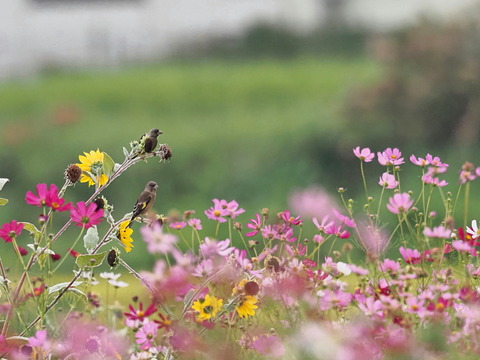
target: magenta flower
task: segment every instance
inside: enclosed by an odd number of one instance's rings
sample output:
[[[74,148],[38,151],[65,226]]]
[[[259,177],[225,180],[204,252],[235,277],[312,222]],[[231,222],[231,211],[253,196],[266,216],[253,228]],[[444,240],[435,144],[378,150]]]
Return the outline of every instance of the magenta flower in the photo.
[[[136,309],[131,305],[129,305],[129,308],[130,312],[126,313],[124,313],[125,317],[132,320],[137,320],[142,321],[147,317],[155,313],[157,310],[154,304],[152,303],[145,311],[143,308],[143,303],[141,302],[140,301],[138,310],[134,310]]]
[[[447,229],[443,226],[437,226],[439,227],[435,227],[432,229],[428,227],[425,227],[423,234],[428,237],[433,238],[443,238],[448,239],[451,237],[452,231],[448,229]]]
[[[378,152],[377,154],[378,158],[378,162],[382,165],[385,166],[394,165],[392,166],[400,165],[404,163],[404,158],[402,158],[402,153],[398,150],[400,149],[395,148],[392,150],[391,148],[387,148],[384,152]]]
[[[334,235],[340,238],[344,239],[350,237],[350,233],[346,230],[342,230],[341,226],[337,226],[332,222],[331,224],[325,227],[324,232],[329,235]]]
[[[416,264],[420,262],[421,260],[421,255],[419,251],[415,249],[404,248],[403,246],[399,248],[399,250],[406,263],[411,264]]]
[[[154,342],[157,335],[158,330],[158,326],[155,322],[151,321],[144,321],[141,328],[135,333],[136,343],[140,345],[142,350],[147,350],[154,345]]]
[[[293,225],[301,225],[302,223],[300,216],[294,217],[293,217],[288,209],[279,214],[281,219],[285,221],[287,223]]]
[[[24,223],[19,223],[15,220],[13,220],[9,223],[5,223],[0,230],[0,238],[4,239],[6,243],[7,242],[12,242],[12,240],[20,235],[24,227]]]
[[[169,226],[174,229],[180,230],[184,228],[187,224],[186,222],[182,221],[178,221],[176,222],[170,223]]]
[[[399,183],[396,180],[394,175],[387,173],[389,172],[384,172],[380,178],[378,184],[383,187],[387,189],[393,189],[397,187]]]
[[[32,205],[40,207],[46,205],[47,198],[49,193],[49,190],[47,190],[47,185],[42,183],[43,184],[37,184],[36,187],[38,196],[33,193],[34,192],[28,191],[26,194],[26,198],[25,196],[26,203]],[[54,186],[56,185],[51,185],[50,189]]]
[[[260,214],[257,213],[255,216],[257,218],[253,219],[249,219],[250,223],[247,223],[246,226],[253,231],[246,233],[245,236],[250,237],[254,236],[260,231],[261,227],[261,218]]]
[[[72,206],[71,203],[64,204],[66,201],[58,196],[58,189],[55,184],[51,184],[48,190],[46,184],[37,184],[36,188],[38,196],[29,190],[26,194],[25,200],[28,204],[40,207],[47,206],[51,208],[55,211],[63,211],[70,210]]]
[[[353,149],[353,151],[354,155],[362,161],[367,162],[371,162],[375,156],[375,154],[371,152],[372,151],[368,148],[366,148],[360,149],[360,147],[358,145],[357,147]]]
[[[313,218],[312,221],[319,231],[324,232],[325,232],[325,228],[334,224],[334,222],[333,221],[329,221],[329,217],[328,215],[323,217],[321,223],[319,223],[317,218]]]
[[[34,337],[30,337],[28,340],[28,345],[32,347],[44,348],[48,344],[47,339],[47,330],[43,329],[45,330],[39,330],[36,332]]]
[[[213,199],[214,206],[209,208],[210,209],[205,210],[205,215],[210,219],[215,220],[221,223],[222,223],[227,221],[224,217],[229,215],[229,213],[226,209],[226,201],[224,200]]]
[[[86,203],[82,201],[78,202],[76,207],[72,207],[70,215],[73,222],[75,222],[77,226],[83,227],[87,229],[101,222],[104,214],[103,209],[97,209],[97,205],[94,203],[90,203],[87,208]]]
[[[393,213],[398,214],[399,214],[403,212],[407,212],[413,204],[413,200],[410,197],[408,193],[396,193],[398,194],[394,194],[389,200],[389,203],[386,205],[388,210]]]
[[[452,247],[456,250],[460,252],[467,252],[475,254],[475,249],[467,242],[460,240],[456,240],[452,242]]]

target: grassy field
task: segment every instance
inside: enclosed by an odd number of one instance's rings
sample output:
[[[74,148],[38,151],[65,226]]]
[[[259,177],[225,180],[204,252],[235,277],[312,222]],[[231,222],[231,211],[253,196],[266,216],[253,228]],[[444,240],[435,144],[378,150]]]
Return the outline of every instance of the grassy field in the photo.
[[[0,85],[0,161],[2,165],[0,176],[11,178],[1,194],[11,202],[1,210],[3,220],[36,221],[36,211],[24,203],[24,194],[40,182],[63,184],[63,170],[68,164],[76,162],[81,152],[99,148],[118,162],[122,162],[122,148],[151,128],[158,127],[164,132],[160,140],[172,147],[173,157],[169,164],[159,164],[155,161],[138,165],[116,181],[104,193],[114,206],[118,217],[130,211],[137,194],[149,179],[160,183],[159,196],[155,208],[162,214],[174,209],[182,211],[193,208],[200,212],[209,207],[211,198],[235,199],[250,212],[240,219],[245,221],[263,206],[278,210],[286,206],[287,196],[293,188],[321,183],[334,192],[330,161],[331,150],[341,146],[344,126],[340,112],[342,102],[351,87],[377,79],[380,71],[371,61],[364,59],[329,59],[308,57],[285,61],[269,60],[239,62],[211,60],[197,62],[185,61],[110,70],[92,69],[87,71],[51,73],[32,78],[13,81]],[[81,201],[93,191],[82,184],[66,194],[69,201]]]

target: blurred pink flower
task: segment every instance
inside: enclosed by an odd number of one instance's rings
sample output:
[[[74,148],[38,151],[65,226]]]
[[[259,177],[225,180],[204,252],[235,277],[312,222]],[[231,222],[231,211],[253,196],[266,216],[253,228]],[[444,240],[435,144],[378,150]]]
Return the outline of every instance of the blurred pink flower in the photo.
[[[333,209],[338,208],[337,202],[323,187],[316,185],[300,190],[296,190],[292,192],[288,199],[288,206],[293,213],[297,214],[303,218],[311,218],[315,217],[320,219],[327,215],[332,215]]]
[[[213,199],[214,206],[209,208],[210,209],[205,210],[205,214],[209,219],[218,221],[221,223],[226,222],[225,216],[229,214],[226,209],[226,204],[225,200],[223,200]]]
[[[188,225],[189,226],[196,230],[202,230],[201,220],[196,218],[191,218],[193,219],[189,219],[187,223]]]
[[[362,161],[367,162],[371,162],[375,156],[375,154],[368,148],[363,148],[361,149],[358,145],[357,147],[353,149],[353,151],[354,155]]]
[[[153,225],[147,226],[142,226],[140,229],[143,239],[147,244],[147,248],[149,253],[153,254],[157,253],[162,254],[167,254],[171,252],[175,248],[174,246],[177,241],[177,237],[172,234],[168,234],[164,233],[161,225],[157,221]]]
[[[170,227],[174,229],[179,230],[183,229],[187,224],[186,222],[182,221],[176,221],[178,222],[173,222],[169,224]]]
[[[428,237],[433,238],[443,238],[448,239],[451,237],[452,231],[448,229],[447,229],[443,226],[439,226],[433,228],[425,227],[423,234]]]
[[[254,340],[252,344],[252,348],[256,350],[260,354],[269,358],[282,358],[285,353],[285,347],[278,336],[274,335],[261,335]]]
[[[207,237],[206,237],[203,243],[199,247],[202,254],[205,258],[210,258],[215,255],[223,256],[224,257],[229,255],[236,248],[230,246],[230,239],[223,240],[218,242]]]

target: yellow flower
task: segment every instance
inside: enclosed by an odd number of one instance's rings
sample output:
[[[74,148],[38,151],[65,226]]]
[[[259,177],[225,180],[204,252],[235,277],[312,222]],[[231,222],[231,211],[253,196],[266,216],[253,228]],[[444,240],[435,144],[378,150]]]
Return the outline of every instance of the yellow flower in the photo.
[[[124,246],[126,253],[130,252],[133,247],[133,240],[131,236],[134,230],[127,226],[130,224],[130,220],[125,220],[127,221],[123,221],[120,225],[118,236],[119,240],[121,241]]]
[[[207,294],[204,299],[201,299],[194,302],[191,308],[197,312],[198,312],[197,317],[197,321],[201,321],[210,319],[216,316],[221,309],[223,305],[223,299],[218,299],[215,297]]]
[[[84,152],[84,156],[82,155],[79,156],[80,164],[76,164],[81,168],[83,172],[79,182],[88,182],[88,186],[95,185],[96,183],[100,186],[104,185],[108,180],[107,175],[103,173],[104,159],[104,154],[97,149],[96,151],[91,151],[88,153]]]
[[[255,311],[258,307],[259,306],[255,305],[258,301],[258,299],[254,296],[247,295],[243,297],[242,298],[242,299],[238,306],[237,305],[236,310],[238,314],[241,318],[255,315]]]

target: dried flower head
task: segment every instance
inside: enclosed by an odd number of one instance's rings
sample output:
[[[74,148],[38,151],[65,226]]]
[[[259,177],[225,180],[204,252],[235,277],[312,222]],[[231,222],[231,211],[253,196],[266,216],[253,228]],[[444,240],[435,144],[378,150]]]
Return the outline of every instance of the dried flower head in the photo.
[[[111,249],[107,256],[107,261],[109,265],[113,268],[114,268],[118,265],[119,259],[119,254],[117,250],[117,249],[113,248],[115,249]]]
[[[74,184],[79,181],[80,178],[82,174],[82,169],[76,164],[70,164],[65,171],[65,178],[69,180],[72,184]]]
[[[254,296],[258,294],[260,288],[259,287],[258,283],[254,281],[247,281],[244,286],[245,294],[247,295]]]

